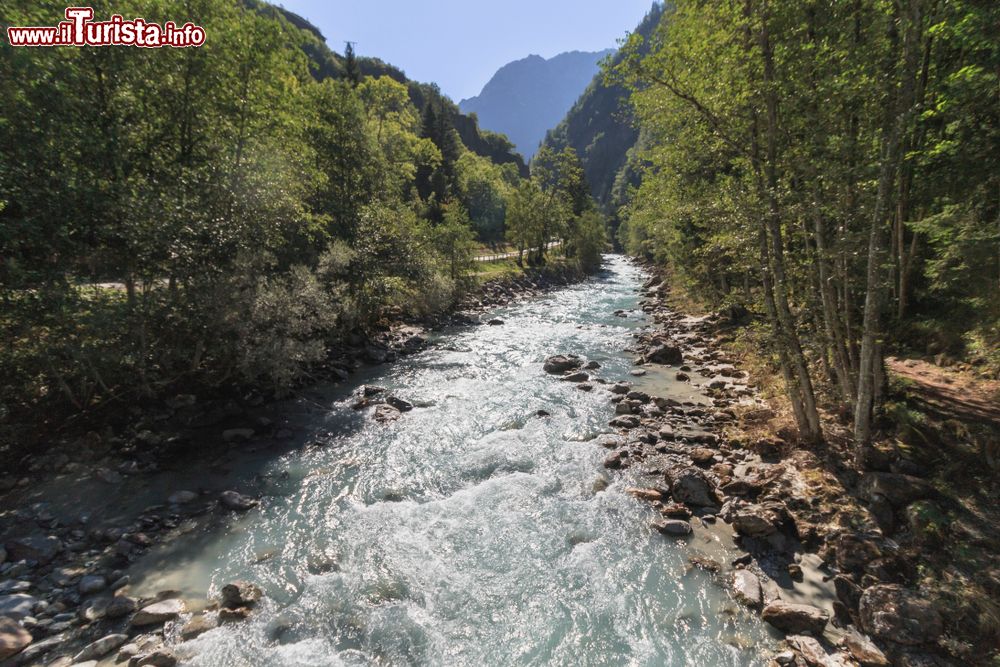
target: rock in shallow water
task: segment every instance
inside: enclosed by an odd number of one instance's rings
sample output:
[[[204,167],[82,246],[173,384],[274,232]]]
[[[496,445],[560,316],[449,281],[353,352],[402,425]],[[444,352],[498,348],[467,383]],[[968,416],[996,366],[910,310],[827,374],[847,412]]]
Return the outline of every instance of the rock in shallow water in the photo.
[[[555,374],[559,374],[579,368],[583,364],[583,360],[575,355],[555,355],[546,359],[543,366],[544,372]]]
[[[135,613],[130,621],[130,625],[135,626],[141,626],[152,625],[162,623],[175,618],[186,611],[186,605],[182,600],[176,599],[169,599],[146,606]]]
[[[759,608],[762,603],[762,587],[759,579],[754,573],[744,569],[736,570],[733,574],[733,594],[736,600],[752,608]]]
[[[655,522],[651,525],[660,533],[673,536],[685,536],[691,534],[692,528],[689,522],[677,519],[670,519],[659,522]]]
[[[227,608],[234,609],[241,607],[249,607],[255,605],[263,596],[262,590],[254,584],[243,580],[238,580],[225,585],[221,590],[221,601],[223,606]]]
[[[231,510],[238,511],[245,511],[250,509],[258,504],[256,500],[232,490],[228,490],[220,493],[220,500],[224,507]]]

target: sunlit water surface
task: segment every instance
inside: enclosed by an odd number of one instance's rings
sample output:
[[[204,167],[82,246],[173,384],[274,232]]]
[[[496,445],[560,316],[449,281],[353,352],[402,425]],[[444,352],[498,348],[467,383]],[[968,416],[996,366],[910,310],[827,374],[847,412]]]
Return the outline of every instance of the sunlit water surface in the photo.
[[[591,281],[495,312],[506,324],[456,329],[436,337],[432,349],[377,370],[367,379],[418,405],[396,422],[381,424],[352,409],[345,393],[311,419],[320,446],[298,447],[258,465],[252,482],[265,493],[260,506],[226,529],[176,541],[140,562],[133,575],[139,588],[169,585],[206,595],[232,579],[250,579],[265,588],[267,599],[249,621],[215,629],[180,648],[190,665],[653,665],[742,666],[763,664],[762,649],[772,642],[759,620],[739,609],[709,575],[688,565],[691,546],[651,531],[652,508],[624,493],[629,479],[612,476],[607,490],[594,491],[606,451],[587,440],[606,430],[613,407],[600,385],[588,394],[541,371],[545,356],[570,351],[602,364],[596,375],[611,380],[629,378],[631,333],[648,324],[641,311],[615,318],[615,309],[636,309],[643,273],[619,257],[607,257],[606,271]]]

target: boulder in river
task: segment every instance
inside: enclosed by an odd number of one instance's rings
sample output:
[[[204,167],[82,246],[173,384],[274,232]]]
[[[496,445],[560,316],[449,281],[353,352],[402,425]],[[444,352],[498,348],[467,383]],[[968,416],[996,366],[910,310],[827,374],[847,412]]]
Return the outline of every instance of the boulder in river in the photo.
[[[381,404],[376,406],[372,416],[374,420],[385,423],[399,419],[401,415],[401,411],[397,408],[387,404]]]
[[[563,381],[576,383],[585,382],[589,379],[589,375],[585,372],[579,371],[577,372],[570,373],[560,378]]]
[[[243,607],[253,607],[263,596],[263,592],[259,587],[252,583],[242,580],[238,580],[225,585],[221,590],[221,600],[222,606],[232,609]]]
[[[829,614],[823,610],[811,605],[790,603],[779,599],[772,602],[764,607],[761,616],[764,621],[785,632],[798,634],[804,632],[808,632],[816,636],[821,635],[829,618]]]
[[[580,368],[584,361],[579,357],[575,355],[555,355],[546,359],[543,366],[545,372],[553,374],[559,374]]]
[[[653,527],[660,533],[673,536],[684,536],[688,535],[693,531],[690,523],[686,521],[678,519],[668,519],[663,521],[652,523]]]
[[[412,403],[394,396],[389,396],[385,399],[387,404],[401,412],[411,411],[414,407]]]
[[[862,595],[859,604],[860,619],[864,630],[873,636],[906,645],[915,645],[934,642],[943,633],[943,622],[941,616],[932,604],[913,591],[896,584],[878,584],[866,589]]]
[[[736,600],[747,606],[755,609],[760,607],[763,599],[761,583],[757,575],[750,571],[745,569],[734,570],[732,584],[733,594]]]
[[[0,660],[5,660],[23,651],[32,641],[32,635],[23,628],[13,619],[6,617],[0,617]]]
[[[169,620],[173,620],[186,611],[186,606],[182,599],[168,599],[154,603],[142,608],[134,614],[130,621],[130,625],[134,627],[138,627],[163,623]]]
[[[228,490],[220,493],[220,501],[224,507],[231,510],[238,511],[246,511],[256,506],[259,501],[232,490]]]

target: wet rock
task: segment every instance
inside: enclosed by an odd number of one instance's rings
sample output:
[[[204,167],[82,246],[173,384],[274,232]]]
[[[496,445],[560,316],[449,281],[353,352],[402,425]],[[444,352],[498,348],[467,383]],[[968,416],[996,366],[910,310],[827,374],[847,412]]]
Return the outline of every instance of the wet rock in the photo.
[[[894,507],[901,508],[916,500],[927,498],[935,494],[934,488],[926,481],[920,478],[902,474],[882,472],[869,472],[864,475],[859,483],[858,492],[861,497],[870,502],[879,494],[890,502]]]
[[[594,389],[594,385],[588,382],[582,382],[584,383],[577,384],[576,388],[581,391],[588,392],[592,391]]]
[[[751,571],[744,569],[740,569],[733,572],[732,588],[735,599],[745,605],[755,609],[759,608],[762,603],[763,597],[761,584],[759,578]]]
[[[671,472],[670,477],[672,495],[675,501],[699,507],[714,506],[718,504],[714,488],[708,478],[699,468],[687,467]]]
[[[775,513],[766,508],[759,505],[751,505],[738,510],[735,514],[732,521],[734,529],[741,535],[749,537],[766,537],[776,532],[778,518]]]
[[[595,370],[601,368],[601,365],[596,361],[588,361],[583,367],[584,369],[591,370]]]
[[[629,455],[628,450],[623,448],[614,451],[606,457],[603,464],[605,468],[612,469],[619,469],[625,466],[625,462]]]
[[[578,369],[583,364],[583,360],[575,355],[555,355],[546,359],[543,366],[545,372],[553,374],[560,374],[572,370]]]
[[[225,585],[221,590],[221,602],[224,607],[231,609],[242,607],[252,607],[262,598],[263,594],[262,590],[254,584],[243,580],[238,580]]]
[[[253,437],[255,433],[254,429],[248,428],[231,428],[223,431],[222,436],[223,440],[228,443],[241,442],[248,440]]]
[[[386,398],[386,403],[390,406],[401,412],[411,411],[414,407],[412,403],[394,396],[390,396]]]
[[[563,381],[577,383],[581,382],[585,382],[589,379],[589,375],[585,372],[577,372],[571,373],[560,378]]]
[[[130,625],[137,627],[159,624],[176,618],[182,613],[186,612],[186,606],[182,600],[176,599],[167,599],[147,606],[141,609],[134,614],[130,621]]]
[[[387,422],[394,421],[400,418],[401,414],[400,410],[388,404],[382,404],[375,407],[372,418],[379,422]]]
[[[640,368],[636,369],[634,369],[630,371],[630,375],[637,377],[639,377],[643,376],[647,374],[647,370]]]
[[[843,641],[843,645],[851,656],[863,667],[889,667],[891,663],[882,651],[868,638],[851,629],[845,636]]]
[[[689,382],[691,379],[687,373],[683,372],[678,372],[675,376],[675,380],[683,382]]]
[[[543,409],[540,409],[536,411],[535,415],[538,417],[546,417],[551,416],[551,413]]]
[[[693,531],[690,523],[686,521],[677,519],[669,519],[662,521],[653,523],[652,526],[660,533],[673,536],[684,536],[688,535]]]
[[[649,349],[644,358],[646,363],[654,363],[668,365],[681,365],[683,358],[680,348],[675,345],[664,344],[662,345],[657,345]]]
[[[651,398],[649,394],[645,392],[636,390],[631,390],[626,394],[626,398],[632,401],[636,401],[642,404],[650,403]]]
[[[492,326],[496,326],[503,325],[504,323],[503,319],[497,318],[493,318],[488,321],[488,325]]]
[[[98,660],[125,644],[128,640],[128,635],[122,634],[110,634],[95,641],[85,647],[73,657],[73,662],[77,663],[92,660]]]
[[[218,627],[219,623],[216,615],[201,614],[194,617],[180,629],[182,640],[188,641],[197,637],[202,634]]]
[[[0,616],[0,660],[5,660],[23,651],[32,641],[32,635],[19,625],[16,621],[11,618]]]
[[[790,603],[780,600],[776,600],[764,607],[761,616],[764,621],[785,632],[792,633],[808,632],[818,636],[822,634],[829,617],[828,613],[816,607],[810,605]]]
[[[10,559],[14,561],[24,560],[33,561],[43,565],[52,561],[63,549],[62,542],[56,536],[34,535],[12,540],[5,545]]]
[[[258,501],[249,497],[232,490],[228,490],[221,493],[219,497],[222,504],[225,508],[235,511],[246,511],[258,505]]]
[[[595,494],[603,491],[607,489],[610,483],[607,477],[602,475],[597,477],[594,481],[592,485],[592,490]]]
[[[366,398],[370,398],[384,393],[386,392],[386,388],[381,386],[375,385],[362,385],[359,390],[362,396]]]
[[[81,595],[90,595],[101,591],[107,588],[107,582],[104,576],[98,575],[88,575],[81,578],[78,584],[78,589]]]
[[[915,645],[934,642],[943,633],[943,622],[940,614],[931,604],[913,591],[896,584],[879,584],[866,589],[862,595],[859,604],[860,621],[864,630],[875,637],[906,645]]]
[[[0,546],[0,565],[3,565],[6,561],[7,557],[7,553],[3,546]]]
[[[627,394],[630,388],[627,383],[618,383],[611,386],[609,390],[612,394],[623,395]]]

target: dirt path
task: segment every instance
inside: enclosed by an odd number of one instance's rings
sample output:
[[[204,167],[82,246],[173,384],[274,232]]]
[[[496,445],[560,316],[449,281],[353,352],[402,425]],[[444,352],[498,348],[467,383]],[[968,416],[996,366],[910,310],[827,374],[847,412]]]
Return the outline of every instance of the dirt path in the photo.
[[[990,422],[1000,426],[1000,382],[975,379],[964,373],[945,368],[918,359],[901,359],[889,357],[885,360],[889,370],[894,374],[912,383],[909,393],[914,398],[940,414],[965,420]]]

